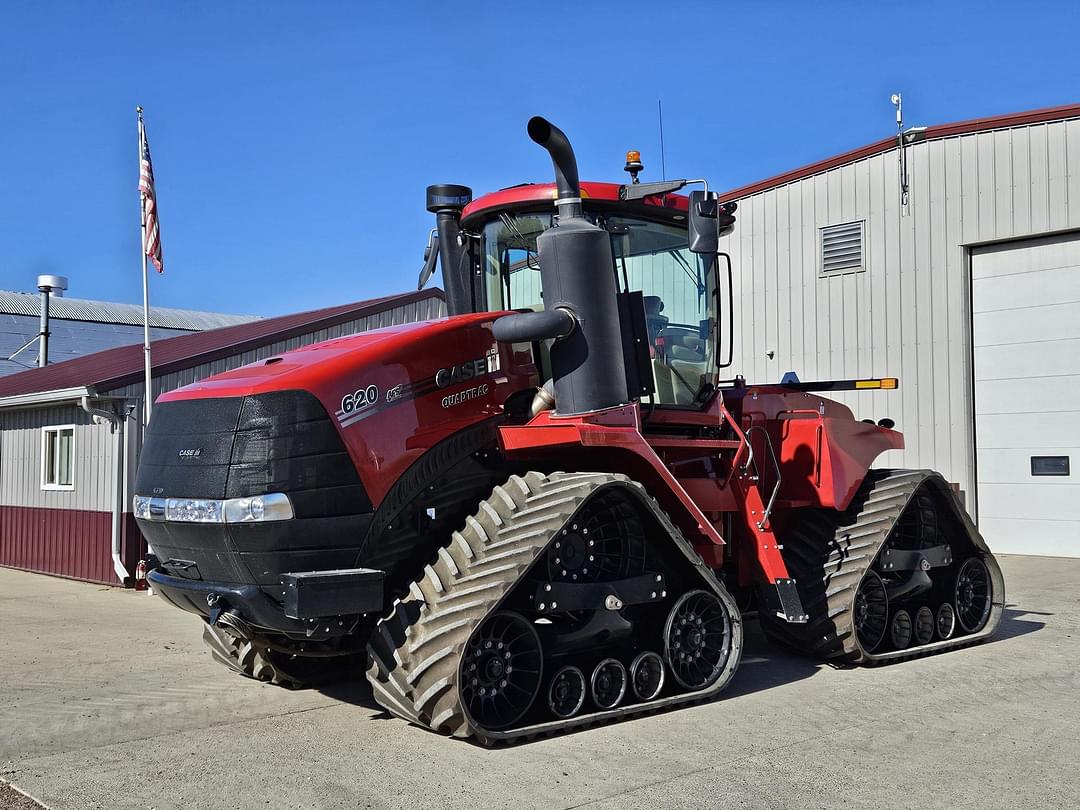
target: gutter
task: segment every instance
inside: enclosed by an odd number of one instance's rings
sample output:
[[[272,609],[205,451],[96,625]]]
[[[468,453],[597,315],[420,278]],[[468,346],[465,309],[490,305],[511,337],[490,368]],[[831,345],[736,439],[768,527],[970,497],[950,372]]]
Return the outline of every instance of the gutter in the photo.
[[[59,402],[76,401],[93,395],[93,390],[85,386],[69,388],[0,397],[0,409],[24,407],[31,407],[43,404],[54,404]]]
[[[89,414],[109,422],[114,439],[114,499],[112,509],[112,533],[111,554],[115,573],[125,587],[131,579],[131,575],[123,564],[121,557],[122,541],[122,527],[124,500],[124,481],[127,464],[127,444],[125,440],[125,425],[127,414],[120,412],[93,407],[91,397],[84,394],[79,401],[82,409]]]

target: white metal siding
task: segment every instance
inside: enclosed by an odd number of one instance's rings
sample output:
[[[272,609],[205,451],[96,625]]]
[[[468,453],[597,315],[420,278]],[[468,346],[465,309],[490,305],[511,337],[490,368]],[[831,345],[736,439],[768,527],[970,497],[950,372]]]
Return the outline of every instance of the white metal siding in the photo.
[[[1080,227],[1080,118],[932,140],[908,146],[910,202],[905,211],[900,203],[896,149],[741,199],[735,231],[721,243],[734,260],[736,308],[735,371],[753,382],[776,382],[790,369],[804,380],[888,375],[900,377],[900,391],[839,394],[859,418],[892,417],[905,435],[908,449],[883,455],[881,465],[937,468],[971,495],[974,491],[969,245]],[[864,220],[864,272],[819,278],[821,227]]]
[[[113,488],[113,439],[108,425],[94,424],[91,417],[76,405],[7,411],[0,415],[0,506],[15,506],[104,511],[112,509]],[[42,490],[41,485],[42,428],[54,425],[74,425],[73,490]]]
[[[972,289],[979,528],[995,551],[1080,557],[1080,233],[1063,235],[975,249],[972,254]],[[1032,456],[1069,457],[1069,476],[1033,476]]]

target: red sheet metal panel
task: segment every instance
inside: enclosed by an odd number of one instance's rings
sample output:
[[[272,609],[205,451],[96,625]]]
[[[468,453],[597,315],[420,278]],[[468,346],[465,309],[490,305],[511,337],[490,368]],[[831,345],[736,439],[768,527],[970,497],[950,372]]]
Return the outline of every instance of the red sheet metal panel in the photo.
[[[13,506],[0,506],[0,565],[32,571],[111,585],[120,584],[113,570],[111,555],[111,513],[105,512]]]

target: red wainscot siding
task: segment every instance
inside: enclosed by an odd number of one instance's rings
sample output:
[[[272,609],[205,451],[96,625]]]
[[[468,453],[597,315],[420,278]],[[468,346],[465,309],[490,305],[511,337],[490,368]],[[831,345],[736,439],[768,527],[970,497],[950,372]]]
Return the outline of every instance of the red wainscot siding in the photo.
[[[114,571],[111,556],[111,512],[86,511],[14,506],[0,506],[0,565],[36,572],[112,585],[121,585]],[[140,546],[133,539],[132,551]],[[139,541],[137,529],[132,526]]]

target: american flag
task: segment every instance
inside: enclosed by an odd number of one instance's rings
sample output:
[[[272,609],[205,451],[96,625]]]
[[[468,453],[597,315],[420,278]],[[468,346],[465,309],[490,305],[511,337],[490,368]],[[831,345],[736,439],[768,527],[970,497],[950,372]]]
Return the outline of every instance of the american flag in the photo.
[[[141,160],[139,189],[142,195],[142,213],[145,232],[144,250],[147,256],[153,263],[159,273],[163,273],[163,260],[153,170],[149,145],[144,128],[140,126],[141,146]]]

